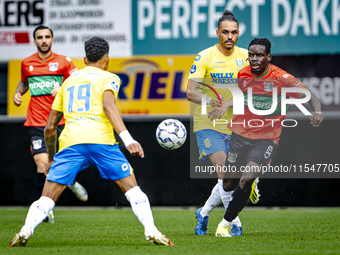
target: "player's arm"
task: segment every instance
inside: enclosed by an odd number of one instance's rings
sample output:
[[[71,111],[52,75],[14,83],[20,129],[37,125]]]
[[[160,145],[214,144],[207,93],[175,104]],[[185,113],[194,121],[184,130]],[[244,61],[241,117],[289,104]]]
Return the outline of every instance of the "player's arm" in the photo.
[[[208,115],[208,119],[210,119],[210,121],[214,121],[213,120],[218,118],[219,119],[226,113],[229,108],[233,106],[233,99],[231,99],[222,103],[222,106],[217,106],[213,107],[213,109],[209,111]]]
[[[45,170],[45,174],[46,176],[53,162],[53,158],[56,153],[57,133],[57,128],[59,123],[63,116],[63,113],[52,109],[48,118],[46,126],[44,130],[44,134],[46,147],[48,156],[48,163]]]
[[[310,118],[310,121],[314,128],[315,127],[319,127],[323,120],[323,118],[321,110],[321,103],[320,101],[315,94],[311,91],[310,90],[311,96],[311,100],[310,98],[309,103],[314,112]]]
[[[187,101],[188,100],[197,104],[201,104],[201,98],[202,94],[199,92],[198,91],[199,84],[198,83],[194,81],[189,79],[188,82],[186,93],[187,97]]]
[[[204,78],[206,74],[208,67],[207,62],[208,64],[210,60],[204,55],[200,56],[200,52],[196,57],[194,62],[190,70],[190,73],[186,92],[187,98],[190,101],[196,104],[201,104],[202,100],[202,91],[206,91],[201,84],[204,82]],[[216,105],[220,105],[219,100],[213,100],[214,95],[212,95],[207,99],[207,103],[213,106],[215,106],[215,102],[217,103]],[[223,100],[222,97],[221,100]]]
[[[103,108],[106,115],[108,119],[112,125],[123,141],[127,149],[131,155],[135,155],[140,156],[144,159],[144,152],[142,146],[136,141],[132,138],[127,129],[120,114],[118,107],[116,106],[116,102],[115,97],[113,91],[109,90],[105,90],[103,94]]]
[[[20,106],[22,102],[22,101],[21,97],[27,92],[28,88],[28,83],[27,81],[25,82],[21,80],[20,80],[17,87],[16,91],[13,97],[13,101],[16,106]]]
[[[187,98],[188,100],[197,104],[201,104],[202,100],[202,93],[198,91],[201,85],[200,83],[190,79],[188,82],[187,90],[186,92]],[[208,97],[207,102],[209,104],[214,107],[215,106],[221,106],[221,105],[217,96],[214,96],[214,100],[212,97]],[[224,100],[224,97],[221,95],[219,95],[222,101]]]
[[[310,123],[314,126],[312,127],[317,127],[322,123],[323,119],[322,113],[321,110],[321,103],[320,101],[314,93],[310,90],[308,91],[311,93],[311,97],[309,101],[308,102],[314,112],[310,118]],[[288,87],[292,87],[303,88],[308,89],[307,85],[298,80],[293,76],[291,74],[287,74],[289,75],[289,79],[286,79],[287,85]],[[287,95],[289,96],[296,97],[296,93],[291,93],[293,94],[288,93]],[[302,94],[302,98],[303,97],[305,97],[305,94]],[[282,76],[285,77],[285,74]]]

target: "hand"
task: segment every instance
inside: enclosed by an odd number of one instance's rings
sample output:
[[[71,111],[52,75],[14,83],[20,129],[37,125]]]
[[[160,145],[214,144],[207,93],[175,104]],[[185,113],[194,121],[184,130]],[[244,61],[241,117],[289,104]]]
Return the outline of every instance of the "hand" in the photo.
[[[54,162],[54,160],[50,161],[46,164],[46,166],[44,173],[46,177],[47,176],[49,171],[51,167]]]
[[[61,86],[57,86],[59,85],[55,86],[54,86],[51,92],[51,95],[55,97],[60,90],[61,88]]]
[[[13,101],[16,106],[20,106],[22,102],[21,95],[22,94],[18,92],[16,93],[15,93],[13,97]]]
[[[310,118],[310,122],[313,126],[314,127],[319,127],[319,126],[323,120],[324,119],[322,115],[322,114],[317,113],[313,113],[311,117]]]
[[[141,156],[139,157],[144,158],[144,152],[142,146],[137,142],[135,143],[133,143],[128,146],[127,145],[127,149],[132,156]]]
[[[225,103],[220,107],[215,107],[210,111],[209,111],[208,115],[208,119],[210,119],[210,121],[214,121],[213,120],[218,118],[221,119],[221,118],[227,111],[231,105],[230,105],[227,100],[227,102],[223,102]]]
[[[216,105],[214,101],[210,96],[207,103],[213,107],[218,106],[222,106],[217,96],[214,97],[214,98],[216,102]],[[219,95],[221,99],[222,103],[224,101],[224,97],[221,95]]]

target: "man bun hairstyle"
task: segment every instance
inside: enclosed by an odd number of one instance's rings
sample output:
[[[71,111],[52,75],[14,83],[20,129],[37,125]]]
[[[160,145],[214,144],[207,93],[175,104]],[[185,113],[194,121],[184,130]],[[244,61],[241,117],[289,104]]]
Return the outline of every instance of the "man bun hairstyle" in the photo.
[[[265,46],[267,56],[271,51],[271,42],[266,38],[254,38],[250,43],[248,47],[248,50],[251,45],[261,45]]]
[[[33,32],[33,38],[35,41],[35,37],[36,31],[45,29],[49,29],[51,33],[53,39],[53,31],[48,27],[43,25],[39,25],[38,28],[37,26]]]
[[[236,22],[239,27],[239,25],[238,20],[237,20],[232,12],[228,10],[225,10],[222,16],[222,17],[219,18],[218,23],[218,27],[220,27],[221,22],[225,21],[228,20],[226,21],[231,21]]]
[[[109,50],[109,45],[107,41],[100,37],[92,37],[92,38],[85,42],[85,50],[86,56],[89,62],[93,62],[94,63],[101,59],[104,55],[108,54]]]

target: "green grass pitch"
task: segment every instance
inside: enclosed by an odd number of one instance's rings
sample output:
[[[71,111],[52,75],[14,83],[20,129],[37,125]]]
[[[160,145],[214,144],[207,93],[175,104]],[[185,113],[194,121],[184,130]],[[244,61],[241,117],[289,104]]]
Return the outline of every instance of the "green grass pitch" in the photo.
[[[194,229],[196,222],[193,210],[153,210],[156,226],[176,245],[172,247],[157,246],[145,241],[142,226],[138,221],[131,210],[121,209],[113,210],[107,209],[99,210],[68,210],[58,209],[54,210],[55,218],[55,224],[42,224],[37,227],[33,236],[25,247],[8,247],[8,243],[23,225],[27,209],[0,209],[0,254],[32,254],[36,255],[43,254],[98,254],[102,255],[107,254],[192,254],[196,255],[205,254],[340,254],[340,209],[298,209],[262,210],[246,209],[240,215],[243,226],[243,237],[219,238],[214,236],[217,225],[225,213],[221,210],[213,211],[210,216],[208,227],[208,234],[204,236],[195,236]]]

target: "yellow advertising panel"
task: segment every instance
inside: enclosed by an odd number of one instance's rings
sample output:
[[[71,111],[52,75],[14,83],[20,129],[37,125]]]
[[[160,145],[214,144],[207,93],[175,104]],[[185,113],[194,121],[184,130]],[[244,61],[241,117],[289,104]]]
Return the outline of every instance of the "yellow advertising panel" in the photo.
[[[189,71],[195,57],[193,54],[189,56],[142,56],[127,58],[110,59],[110,62],[108,71],[115,73],[121,78],[121,85],[117,104],[122,114],[162,115],[190,115],[190,105],[186,98],[186,90]],[[13,96],[21,76],[20,72],[21,64],[21,60],[13,60],[9,62],[8,75],[8,116],[17,117],[25,117],[30,96],[28,91],[22,98],[23,102],[20,107],[16,107],[13,102]],[[74,64],[80,69],[86,66],[82,59],[73,59]]]

